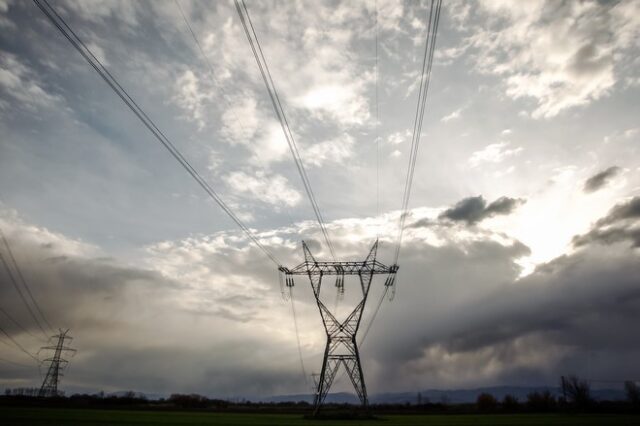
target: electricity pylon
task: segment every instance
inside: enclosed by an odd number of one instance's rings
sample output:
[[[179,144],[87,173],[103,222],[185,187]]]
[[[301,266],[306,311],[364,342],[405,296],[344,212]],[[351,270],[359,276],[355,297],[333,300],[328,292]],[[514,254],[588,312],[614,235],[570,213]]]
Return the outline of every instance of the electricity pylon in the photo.
[[[52,358],[45,359],[43,362],[50,362],[48,370],[38,394],[39,397],[51,397],[58,396],[58,384],[61,376],[63,376],[62,371],[68,363],[68,360],[61,358],[63,352],[71,352],[75,354],[76,350],[69,347],[65,346],[65,340],[72,340],[72,337],[67,335],[69,331],[68,329],[64,331],[59,330],[59,334],[52,336],[52,338],[58,338],[56,346],[50,346],[42,347],[41,350],[55,350]]]
[[[378,241],[376,241],[364,261],[336,262],[338,261],[320,262],[316,261],[305,242],[302,243],[305,261],[292,269],[281,266],[280,271],[285,274],[287,287],[294,287],[294,275],[305,275],[309,277],[314,296],[321,315],[327,338],[322,367],[316,390],[314,401],[314,415],[317,415],[342,363],[354,387],[363,408],[368,408],[368,397],[356,338],[373,278],[377,274],[389,274],[384,286],[393,286],[398,265],[387,266],[376,260]],[[358,275],[362,294],[362,298],[345,320],[340,322],[321,300],[321,292],[322,278],[329,275],[336,275],[336,281],[335,285],[340,293],[344,290],[344,275]]]

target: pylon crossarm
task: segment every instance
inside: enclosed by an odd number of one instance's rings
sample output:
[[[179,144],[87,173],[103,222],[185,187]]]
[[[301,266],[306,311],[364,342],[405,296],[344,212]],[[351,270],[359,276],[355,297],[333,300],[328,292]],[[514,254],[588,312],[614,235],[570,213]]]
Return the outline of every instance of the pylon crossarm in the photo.
[[[55,346],[49,346],[45,347],[41,347],[39,351],[44,350],[57,350],[58,348],[59,347]],[[77,352],[77,350],[75,349],[64,346],[64,347],[59,348],[59,349],[59,350],[64,351]]]
[[[387,266],[376,260],[366,262],[334,262],[330,261],[316,262],[304,262],[291,269],[282,267],[281,271],[291,275],[305,275],[309,274],[314,275],[357,275],[360,273],[388,274],[397,271],[397,265]]]

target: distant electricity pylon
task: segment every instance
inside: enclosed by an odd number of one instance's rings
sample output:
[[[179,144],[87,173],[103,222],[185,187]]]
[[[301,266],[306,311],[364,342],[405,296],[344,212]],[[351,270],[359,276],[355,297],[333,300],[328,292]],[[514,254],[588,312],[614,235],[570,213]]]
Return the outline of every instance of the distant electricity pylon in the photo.
[[[321,373],[317,385],[314,403],[314,414],[317,414],[325,399],[341,364],[345,367],[347,373],[364,408],[368,408],[368,398],[356,338],[373,278],[377,274],[389,274],[384,286],[393,286],[398,265],[387,266],[376,260],[378,241],[376,241],[364,261],[339,262],[335,261],[325,262],[316,261],[305,242],[302,243],[305,261],[292,269],[281,266],[280,271],[285,274],[287,287],[294,287],[294,275],[304,275],[309,277],[314,296],[321,316],[327,337],[326,345]],[[337,276],[335,285],[340,293],[344,291],[344,275],[358,275],[363,296],[360,301],[344,321],[340,322],[321,300],[321,291],[322,277],[332,275]]]
[[[76,350],[69,347],[65,346],[65,340],[72,340],[72,337],[68,336],[69,329],[65,330],[66,331],[59,330],[59,334],[52,336],[52,338],[57,338],[57,344],[54,346],[46,346],[41,348],[41,350],[53,350],[54,352],[53,357],[44,360],[44,362],[50,362],[48,370],[38,394],[39,397],[51,397],[58,396],[58,386],[60,378],[63,376],[62,371],[68,363],[68,360],[62,358],[62,352],[71,352],[75,354]]]

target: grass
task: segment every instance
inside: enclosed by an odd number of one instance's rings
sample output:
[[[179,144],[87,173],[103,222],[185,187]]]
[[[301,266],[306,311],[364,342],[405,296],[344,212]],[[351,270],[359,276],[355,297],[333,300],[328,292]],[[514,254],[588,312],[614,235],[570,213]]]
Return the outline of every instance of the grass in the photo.
[[[67,426],[82,425],[200,425],[233,426],[255,425],[276,426],[356,426],[360,425],[371,426],[441,426],[494,425],[498,426],[517,425],[533,426],[542,425],[574,425],[578,426],[603,425],[640,425],[640,416],[625,415],[553,414],[471,415],[395,415],[383,416],[375,420],[335,420],[305,420],[301,415],[283,414],[247,414],[225,413],[180,412],[139,411],[48,408],[18,408],[0,407],[0,424],[8,426],[27,425]]]

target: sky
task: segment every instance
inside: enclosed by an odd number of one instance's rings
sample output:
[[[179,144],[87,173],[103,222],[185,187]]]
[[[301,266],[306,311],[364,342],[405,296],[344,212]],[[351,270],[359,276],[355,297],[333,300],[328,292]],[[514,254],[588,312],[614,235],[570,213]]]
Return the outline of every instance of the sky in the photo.
[[[640,339],[635,330],[640,314],[640,1],[455,1],[443,3],[423,129],[401,253],[395,298],[385,302],[360,350],[369,393],[507,385],[557,385],[561,374],[576,374],[597,383],[640,379]],[[304,374],[302,374],[291,301],[283,301],[276,266],[251,242],[164,149],[32,3],[0,0],[0,225],[35,299],[53,328],[69,328],[76,350],[61,386],[69,392],[134,390],[154,394],[193,392],[224,398],[312,392],[311,373],[320,370],[325,337],[309,283],[298,277],[293,288]],[[426,1],[251,1],[246,3],[338,258],[362,260],[379,237],[378,260],[389,265],[393,259],[419,86],[429,5]],[[317,259],[330,258],[232,1],[179,1],[204,54],[199,51],[175,1],[63,0],[50,3],[231,208],[287,267],[302,262],[301,241],[307,241]],[[3,268],[0,272],[0,307],[11,316],[0,317],[0,388],[38,386],[42,372],[8,337],[34,354],[47,343]],[[357,298],[357,283],[347,280],[345,299],[336,308],[343,317]],[[385,277],[374,280],[364,322],[369,323]],[[334,305],[334,283],[326,281],[323,296]],[[345,375],[336,382],[335,391],[351,391]]]

